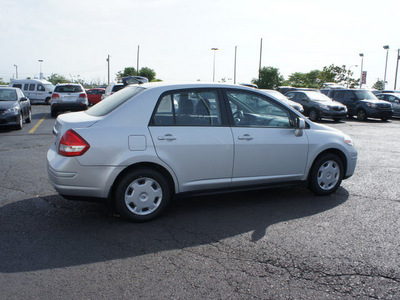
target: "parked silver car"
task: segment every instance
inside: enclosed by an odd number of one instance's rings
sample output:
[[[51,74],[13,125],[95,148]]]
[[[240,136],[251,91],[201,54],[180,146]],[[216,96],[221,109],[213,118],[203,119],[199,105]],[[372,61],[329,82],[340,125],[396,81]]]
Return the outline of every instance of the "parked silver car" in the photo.
[[[336,191],[342,180],[352,176],[356,166],[357,152],[350,137],[337,130],[311,122],[293,108],[255,89],[236,85],[214,84],[186,84],[170,85],[163,83],[148,83],[141,85],[131,85],[105,99],[86,111],[67,114],[58,116],[54,129],[55,140],[47,155],[49,180],[57,191],[66,198],[83,200],[87,197],[113,200],[120,215],[134,221],[146,221],[158,216],[167,206],[173,195],[192,192],[211,192],[217,190],[233,190],[251,187],[263,187],[299,184],[307,184],[312,191],[319,195],[328,195]]]
[[[288,104],[297,110],[302,113],[304,112],[304,109],[302,105],[296,102],[290,100],[284,95],[278,91],[274,90],[264,89],[259,89],[262,91],[272,96],[277,98],[279,100]]]
[[[89,104],[87,95],[82,85],[75,83],[60,83],[62,84],[57,84],[52,94],[51,101],[51,116],[56,117],[59,112],[66,111],[77,111],[86,110]]]

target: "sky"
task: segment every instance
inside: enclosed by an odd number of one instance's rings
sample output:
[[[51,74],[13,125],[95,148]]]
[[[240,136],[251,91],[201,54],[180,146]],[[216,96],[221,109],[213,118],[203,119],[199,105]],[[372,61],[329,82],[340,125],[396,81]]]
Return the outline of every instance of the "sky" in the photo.
[[[115,80],[115,74],[127,67],[136,67],[139,48],[139,68],[148,67],[156,71],[156,77],[164,81],[187,82],[198,80],[208,82],[213,80],[214,54],[215,58],[215,80],[234,81],[235,51],[236,46],[236,83],[247,83],[257,77],[260,60],[260,46],[262,38],[261,66],[278,68],[285,79],[294,72],[306,73],[313,70],[320,70],[332,64],[339,66],[344,65],[354,73],[353,77],[357,79],[361,73],[361,60],[360,53],[364,53],[363,70],[367,72],[367,87],[371,87],[378,79],[383,80],[387,53],[382,46],[389,45],[386,81],[386,88],[394,88],[396,65],[400,43],[400,0],[367,1],[351,0],[246,0],[115,0],[111,1],[95,0],[0,0],[0,78],[7,82],[18,74],[18,78],[39,77],[41,67],[45,78],[55,73],[71,79],[83,79],[88,82],[108,83],[108,67],[106,59],[110,55],[111,82]],[[400,77],[396,86],[400,89]],[[215,52],[210,48],[219,48]]]

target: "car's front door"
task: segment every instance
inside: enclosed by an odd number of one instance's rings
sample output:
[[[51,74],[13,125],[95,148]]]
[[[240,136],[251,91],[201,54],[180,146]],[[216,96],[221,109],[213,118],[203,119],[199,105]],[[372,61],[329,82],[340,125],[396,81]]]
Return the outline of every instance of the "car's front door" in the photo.
[[[305,130],[303,136],[295,136],[294,119],[291,111],[287,108],[266,97],[254,93],[241,91],[229,90],[226,95],[232,114],[232,130],[234,138],[234,164],[232,184],[237,185],[262,184],[286,181],[296,181],[302,179],[304,175],[308,156],[308,139]]]
[[[220,92],[216,90],[178,90],[162,95],[152,119],[149,128],[158,157],[173,170],[179,183],[180,192],[228,187],[231,182],[233,159],[233,138],[230,128],[224,122],[220,102]]]

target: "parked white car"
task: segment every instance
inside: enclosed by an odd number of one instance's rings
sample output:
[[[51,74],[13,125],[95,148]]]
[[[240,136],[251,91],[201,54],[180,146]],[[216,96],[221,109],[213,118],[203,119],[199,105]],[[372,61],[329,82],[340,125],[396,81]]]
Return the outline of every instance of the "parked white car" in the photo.
[[[73,83],[63,83],[61,84],[57,84],[52,95],[51,100],[51,116],[56,117],[60,112],[67,111],[77,111],[86,110],[89,104],[87,95],[85,90],[81,84]]]
[[[350,137],[337,130],[311,122],[293,108],[255,89],[236,85],[214,84],[183,84],[148,83],[141,85],[131,85],[105,99],[86,111],[59,115],[54,128],[55,140],[47,155],[49,180],[57,191],[66,198],[83,200],[87,197],[101,199],[108,199],[114,202],[119,213],[124,217],[134,221],[145,221],[157,217],[167,206],[173,196],[181,193],[206,192],[287,185],[305,184],[317,195],[329,195],[337,190],[342,180],[352,176],[356,168],[357,152]]]

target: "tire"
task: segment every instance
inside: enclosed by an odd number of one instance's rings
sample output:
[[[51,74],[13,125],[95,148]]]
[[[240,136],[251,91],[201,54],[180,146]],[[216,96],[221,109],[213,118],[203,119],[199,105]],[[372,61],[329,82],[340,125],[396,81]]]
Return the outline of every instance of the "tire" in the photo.
[[[49,97],[45,99],[45,103],[46,105],[50,105],[51,98]]]
[[[318,116],[318,112],[316,110],[312,109],[311,111],[310,109],[309,115],[309,119],[314,122],[318,121],[321,118]]]
[[[367,119],[367,115],[364,109],[359,109],[357,112],[357,119],[361,121],[366,121]]]
[[[339,187],[341,183],[343,178],[344,172],[343,164],[339,157],[333,154],[324,154],[315,161],[311,170],[309,178],[309,189],[316,194],[322,196],[329,195],[335,192]]]
[[[18,130],[21,130],[23,126],[23,117],[21,113],[20,112],[18,119],[18,124],[14,127]]]
[[[333,118],[333,121],[336,122],[336,123],[341,121],[341,118]]]
[[[25,120],[26,123],[31,123],[32,118],[31,113],[32,113],[31,110],[31,108],[28,113],[28,116]]]
[[[58,114],[57,110],[56,110],[52,108],[51,111],[51,117],[56,118]]]
[[[116,207],[118,213],[124,218],[134,222],[142,222],[151,220],[159,216],[167,207],[171,198],[171,190],[167,180],[158,172],[154,170],[145,168],[132,171],[123,177],[118,184],[115,195]]]
[[[383,117],[380,119],[384,122],[388,121],[388,118],[387,117]]]

